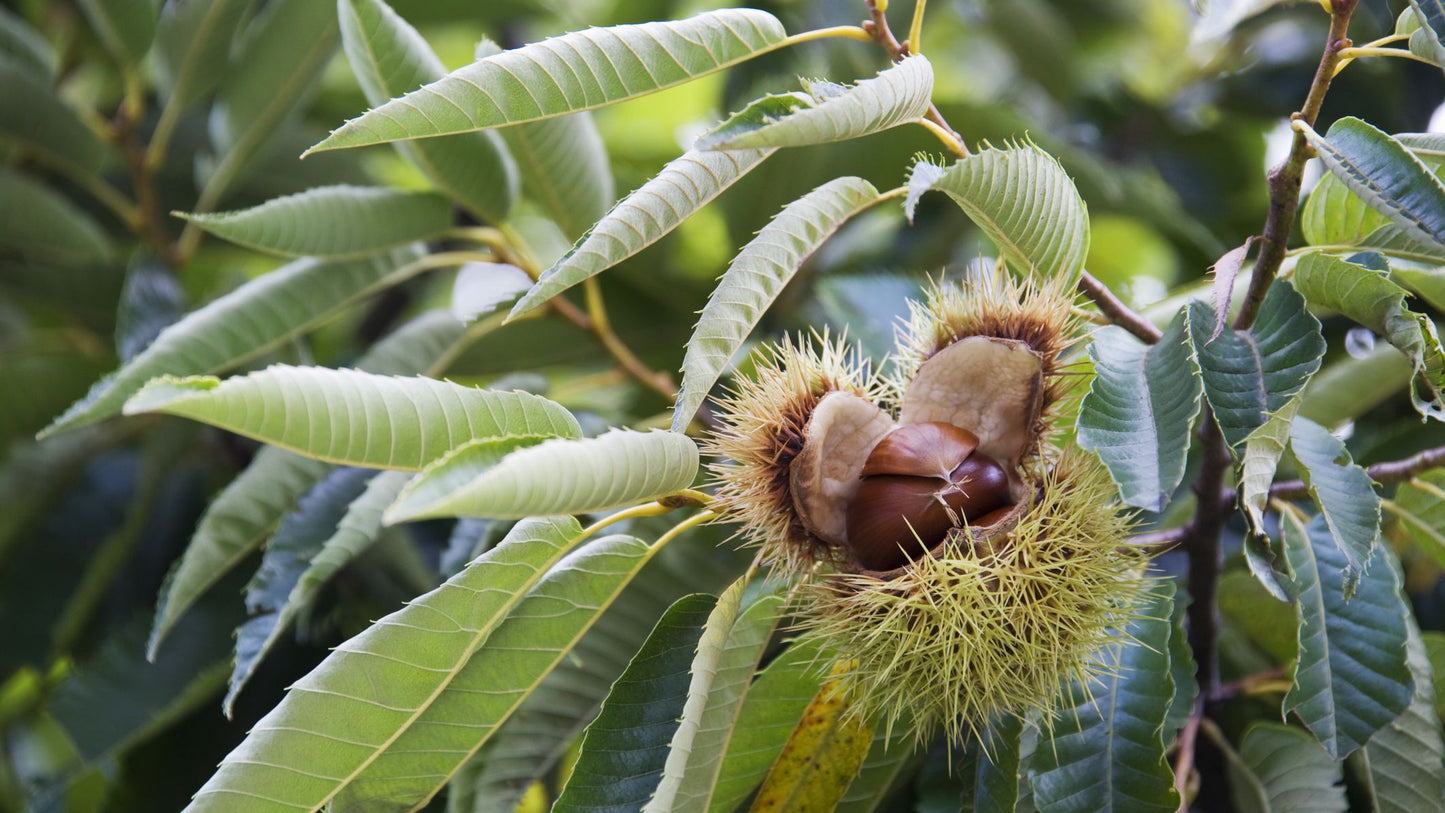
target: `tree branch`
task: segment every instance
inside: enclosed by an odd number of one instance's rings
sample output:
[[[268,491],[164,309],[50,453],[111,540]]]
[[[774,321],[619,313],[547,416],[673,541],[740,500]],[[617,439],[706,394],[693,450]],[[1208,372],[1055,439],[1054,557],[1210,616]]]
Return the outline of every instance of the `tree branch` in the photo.
[[[1145,318],[1132,310],[1124,303],[1103,283],[1086,271],[1082,271],[1078,285],[1079,290],[1092,301],[1111,322],[1123,328],[1146,343],[1151,344],[1156,343],[1162,335],[1161,331]]]
[[[1269,210],[1262,237],[1262,246],[1252,274],[1249,289],[1234,326],[1242,331],[1252,325],[1264,296],[1282,264],[1298,207],[1304,167],[1312,152],[1303,134],[1295,131],[1289,154],[1282,164],[1270,171],[1268,176]],[[1342,53],[1352,44],[1346,35],[1349,22],[1359,0],[1331,0],[1332,16],[1325,48],[1301,110],[1292,117],[1314,126]]]
[[[898,62],[911,53],[908,41],[900,42],[891,31],[884,12],[879,6],[876,0],[865,0],[870,18],[861,23],[861,27],[883,47],[893,61]],[[924,118],[951,136],[952,140],[944,139],[950,148],[961,157],[966,157],[971,154],[961,137],[946,121],[936,106],[931,101]]]

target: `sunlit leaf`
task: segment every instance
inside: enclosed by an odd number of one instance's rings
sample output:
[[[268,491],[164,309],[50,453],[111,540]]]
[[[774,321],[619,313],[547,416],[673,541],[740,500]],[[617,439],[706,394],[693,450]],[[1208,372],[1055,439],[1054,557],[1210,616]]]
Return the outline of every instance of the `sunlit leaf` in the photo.
[[[1255,534],[1264,533],[1264,517],[1270,490],[1281,459],[1288,445],[1292,426],[1304,398],[1297,395],[1267,417],[1264,423],[1245,438],[1239,484],[1241,505]]]
[[[613,686],[596,720],[588,727],[575,765],[552,810],[558,813],[577,811],[615,811],[625,813],[642,809],[655,790],[669,753],[669,740],[679,727],[690,680],[688,668],[715,600],[712,596],[696,594],[679,599],[659,620],[645,644]]]
[[[878,192],[870,183],[852,176],[830,181],[784,208],[734,259],[703,310],[687,348],[683,364],[683,378],[673,416],[673,431],[685,429],[720,375],[772,302],[810,255],[832,234],[852,217],[878,200]]]
[[[1170,676],[1169,645],[1174,590],[1172,581],[1158,582],[1140,615],[1130,626],[1127,639],[1108,645],[1099,657],[1108,672],[1085,687],[1075,683],[1065,688],[1066,705],[1054,722],[1051,742],[1042,744],[1034,754],[1033,788],[1039,809],[1064,813],[1115,809],[1173,811],[1179,807],[1172,768],[1165,757],[1164,726],[1176,689]]]
[[[887,722],[881,722],[873,728],[870,745],[856,775],[834,809],[838,813],[873,813],[883,810],[903,784],[903,780],[916,769],[924,754],[916,747],[906,720],[895,724],[890,732]]]
[[[1367,471],[1353,462],[1343,443],[1317,424],[1297,417],[1290,426],[1290,450],[1299,464],[1300,473],[1321,513],[1320,518],[1344,558],[1343,586],[1347,597],[1369,560],[1379,534],[1380,502]]]
[[[1433,322],[1427,316],[1412,311],[1405,306],[1406,291],[1376,270],[1332,256],[1312,252],[1299,260],[1292,278],[1293,284],[1309,301],[1335,310],[1382,335],[1410,359],[1415,372],[1411,395],[1416,410],[1426,417],[1445,419],[1445,357]]]
[[[379,107],[391,98],[442,78],[446,72],[443,64],[416,30],[381,0],[347,0],[337,3],[343,47],[369,104]],[[519,191],[518,169],[498,133],[482,133],[419,140],[413,143],[396,145],[401,154],[418,167],[436,187],[487,222],[500,223],[508,216]]]
[[[421,270],[410,262],[419,256],[414,250],[405,249],[375,257],[348,261],[324,262],[311,259],[297,260],[256,279],[198,309],[162,332],[144,352],[100,382],[45,430],[44,435],[89,424],[119,413],[124,402],[152,378],[162,375],[212,374],[232,368],[310,329],[330,315],[369,294],[405,279]]]
[[[453,286],[451,308],[452,314],[459,322],[467,323],[492,313],[530,288],[532,281],[523,270],[513,265],[498,263],[469,262],[459,268]]]
[[[1299,616],[1299,657],[1291,687],[1284,700],[1283,711],[1296,713],[1334,759],[1343,759],[1403,712],[1412,700],[1412,677],[1406,662],[1406,633],[1400,621],[1409,611],[1401,598],[1394,569],[1389,561],[1377,561],[1362,574],[1352,597],[1344,591],[1347,561],[1320,515],[1305,524],[1294,513],[1287,513],[1283,521],[1285,552],[1294,579]],[[1376,559],[1390,555],[1383,545],[1375,553]]]
[[[1071,180],[1055,158],[1030,143],[1006,149],[988,148],[955,162],[943,170],[920,160],[911,172],[914,178],[931,179],[926,188],[947,193],[996,246],[1001,260],[1018,275],[1046,277],[1077,275],[1083,266],[1089,247],[1088,211]],[[922,193],[923,182],[910,179],[910,196]]]
[[[421,377],[407,378],[382,376],[351,370],[274,365],[261,371],[223,381],[213,377],[163,377],[155,380],[126,402],[125,414],[162,412],[198,420],[327,462],[373,467],[419,470],[469,441],[510,436],[578,437],[581,432],[575,418],[560,405],[529,393],[489,391]]]
[[[1298,728],[1271,722],[1256,722],[1246,731],[1239,753],[1225,751],[1230,779],[1230,792],[1236,808],[1242,813],[1282,813],[1305,810],[1321,813],[1342,813],[1348,809],[1342,782],[1342,766],[1331,758],[1308,733]]]
[[[1119,486],[1121,497],[1127,504],[1155,511],[1160,511],[1183,477],[1192,424],[1200,408],[1202,388],[1198,367],[1188,338],[1185,312],[1180,312],[1156,345],[1145,345],[1121,328],[1112,325],[1095,331],[1089,353],[1096,369],[1093,385],[1085,398],[1078,419],[1078,440],[1081,446],[1097,452]]]
[[[851,667],[845,662],[839,662],[808,705],[777,757],[754,798],[750,811],[806,809],[832,810],[841,799],[871,748],[873,729],[862,715],[848,713],[854,700],[848,691],[840,673]]]
[[[508,538],[446,583],[386,617],[332,651],[320,665],[292,686],[284,700],[261,719],[195,797],[189,810],[248,810],[256,796],[296,808],[314,809],[331,802],[345,806],[343,791],[357,793],[356,780],[388,766],[407,749],[407,732],[437,730],[458,717],[451,705],[496,702],[465,691],[484,663],[471,658],[486,642],[498,640],[499,627],[543,624],[568,635],[570,626],[558,606],[549,607],[550,624],[536,616],[537,608],[560,600],[560,607],[578,607],[592,597],[579,594],[571,601],[532,590],[545,577],[556,585],[583,578],[579,568],[627,544],[627,540],[598,540],[570,559],[570,564],[558,564],[582,536],[579,524],[566,518],[530,520],[519,524]],[[468,716],[470,726],[452,726],[471,742],[481,738],[482,716]],[[487,662],[499,682],[531,671],[517,663],[503,675]],[[436,761],[452,762],[453,754],[437,752]],[[389,786],[384,795],[397,800],[396,790]]]
[[[664,811],[705,811],[712,798],[726,746],[735,729],[736,718],[764,649],[781,614],[782,596],[774,589],[746,602],[747,579],[739,579],[723,594],[707,620],[706,627],[688,670],[692,678],[678,727],[672,736],[664,768],[654,794],[643,810],[649,813]]]
[[[385,516],[390,523],[439,516],[473,516],[511,518],[548,514],[570,514],[590,512],[646,500],[691,486],[700,461],[696,443],[685,435],[657,430],[646,433],[615,429],[596,438],[551,440],[515,450],[486,441],[462,446],[427,468],[401,495]]]
[[[1398,488],[1390,509],[1399,519],[1403,527],[1410,533],[1419,549],[1441,566],[1445,568],[1445,470],[1436,469],[1422,473]]]
[[[1277,281],[1268,291],[1253,325],[1246,332],[1225,328],[1211,339],[1216,317],[1209,305],[1197,299],[1189,305],[1189,329],[1203,380],[1203,392],[1227,442],[1237,448],[1273,414],[1282,409],[1319,367],[1326,348],[1318,320],[1307,311],[1305,299],[1287,283]]]
[[[447,229],[452,221],[450,202],[445,197],[431,193],[399,191],[377,187],[326,186],[275,199],[249,209],[226,213],[176,214],[216,236],[253,249],[285,256],[354,257],[434,237]]]
[[[864,80],[845,90],[812,95],[808,101],[782,113],[750,105],[699,139],[695,148],[728,150],[800,146],[853,139],[921,119],[931,103],[933,87],[933,69],[927,59],[920,55],[907,58],[883,70],[874,78]]]
[[[666,88],[742,61],[776,47],[786,35],[780,23],[767,12],[746,9],[728,9],[700,14],[685,20],[590,29],[548,39],[472,63],[427,86],[386,103],[341,126],[312,150],[332,149],[476,130],[523,122],[594,108]]]
[[[537,283],[512,310],[513,317],[529,312],[560,292],[619,263],[659,240],[767,157],[773,150],[706,151],[692,150],[667,164],[656,176],[617,203],[578,244],[540,277]]]

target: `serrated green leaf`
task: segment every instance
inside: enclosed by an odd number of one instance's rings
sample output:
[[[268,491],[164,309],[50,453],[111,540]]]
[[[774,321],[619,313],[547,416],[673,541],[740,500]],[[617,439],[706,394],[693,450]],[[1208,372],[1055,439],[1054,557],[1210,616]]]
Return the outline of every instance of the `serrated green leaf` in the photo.
[[[157,378],[125,403],[126,415],[159,412],[191,418],[324,461],[369,467],[419,470],[469,441],[512,436],[579,437],[581,432],[575,418],[558,404],[530,393],[489,391],[422,377],[408,378],[381,376],[353,370],[273,365],[264,370],[223,381],[207,376]]]
[[[552,810],[556,813],[579,811],[616,811],[622,813],[643,809],[656,787],[669,753],[669,740],[679,727],[689,688],[689,666],[716,600],[712,596],[696,594],[679,599],[658,621],[647,641],[613,686],[596,720],[587,728],[576,763]]]
[[[853,698],[842,681],[841,672],[851,667],[840,661],[810,701],[777,757],[758,791],[750,808],[750,813],[799,809],[833,810],[842,797],[868,755],[873,742],[873,728],[863,716],[852,712]]]
[[[369,104],[376,107],[396,96],[442,78],[446,72],[443,64],[416,30],[381,0],[337,0],[343,47]],[[519,192],[519,171],[498,132],[427,139],[397,146],[400,153],[419,168],[436,187],[487,222],[500,223],[506,219]]]
[[[1165,757],[1164,724],[1169,714],[1175,690],[1170,672],[1169,645],[1174,588],[1171,581],[1160,581],[1154,586],[1143,610],[1126,632],[1127,637],[1106,647],[1098,658],[1109,672],[1085,686],[1075,683],[1065,688],[1064,707],[1054,721],[1051,746],[1046,744],[1034,752],[1033,789],[1039,809],[1060,813],[1123,809],[1134,811],[1176,811],[1179,806],[1173,772]]]
[[[618,264],[659,240],[769,156],[774,150],[713,151],[691,150],[669,163],[653,178],[616,204],[581,241],[540,277],[536,284],[512,310],[511,319],[530,312],[560,292]]]
[[[198,792],[188,810],[248,810],[256,796],[296,808],[314,809],[330,803],[342,808],[368,798],[386,798],[400,806],[426,799],[514,706],[515,696],[534,684],[562,654],[557,642],[570,644],[650,550],[642,543],[618,536],[597,540],[562,560],[582,537],[582,528],[571,518],[542,518],[519,523],[507,539],[444,584],[384,618],[335,649],[318,667],[297,682],[281,703],[268,713]],[[431,754],[413,757],[409,781],[391,773],[418,745],[416,737],[429,737]],[[521,646],[505,655],[505,664],[491,655]]]
[[[246,587],[245,601],[248,617],[236,630],[235,658],[223,707],[228,718],[232,715],[237,697],[286,628],[280,617],[302,572],[321,550],[323,544],[348,514],[348,505],[362,496],[377,473],[366,469],[340,467],[330,472],[301,497],[295,509],[282,519],[275,533],[268,541],[257,570]],[[405,476],[397,471],[385,474]]]
[[[1348,807],[1342,782],[1342,768],[1302,729],[1270,722],[1256,722],[1246,731],[1239,753],[1225,749],[1232,798],[1239,813],[1282,813],[1305,810],[1321,813],[1343,813]]]
[[[1280,461],[1287,447],[1292,427],[1304,398],[1297,395],[1267,417],[1266,421],[1245,439],[1240,478],[1240,502],[1255,534],[1263,534],[1264,514],[1272,484]]]
[[[1409,310],[1404,303],[1407,292],[1375,270],[1329,255],[1311,253],[1300,259],[1295,268],[1292,283],[1309,301],[1335,310],[1381,334],[1410,359],[1415,373],[1411,396],[1415,409],[1427,418],[1445,419],[1445,355],[1433,322],[1425,316]]]
[[[1027,143],[1007,149],[988,148],[959,160],[939,173],[939,168],[922,161],[913,166],[909,184],[911,197],[922,193],[923,182],[932,178],[925,188],[947,193],[996,246],[1001,260],[1016,273],[1028,277],[1051,278],[1059,275],[1071,278],[1081,272],[1089,247],[1088,210],[1069,177],[1055,158],[1032,144]]]
[[[646,433],[617,429],[595,438],[552,440],[514,451],[483,442],[459,447],[418,476],[387,511],[387,523],[441,516],[479,516],[497,518],[517,518],[534,515],[590,512],[646,500],[691,486],[696,475],[699,457],[696,443],[684,435],[656,430]]]
[[[769,13],[749,9],[728,9],[700,14],[685,20],[589,29],[552,38],[475,62],[400,98],[388,102],[342,125],[311,151],[333,149],[477,130],[536,120],[598,107],[660,90],[735,64],[778,46],[786,35],[782,25]]]
[[[1437,631],[1427,631],[1422,634],[1426,653],[1433,675],[1436,714],[1445,722],[1445,634]]]
[[[1326,347],[1318,319],[1307,312],[1305,298],[1284,281],[1272,284],[1249,331],[1226,328],[1210,339],[1217,318],[1212,306],[1197,300],[1189,304],[1189,328],[1203,383],[1203,392],[1227,442],[1237,449],[1275,413],[1281,410],[1304,387],[1309,377],[1319,369]]]
[[[253,249],[284,256],[355,257],[434,237],[452,226],[451,204],[446,197],[433,193],[400,191],[386,188],[338,185],[314,188],[301,193],[276,198],[249,209],[222,213],[176,214],[216,236]]]
[[[155,34],[160,7],[158,0],[79,0],[79,5],[93,29],[107,48],[124,63],[132,68],[139,64],[149,50]]]
[[[325,262],[311,259],[297,260],[247,283],[190,314],[161,333],[148,348],[112,375],[97,383],[90,392],[51,424],[41,436],[89,424],[119,413],[124,402],[150,380],[161,375],[213,374],[232,368],[307,331],[337,311],[378,290],[397,283],[423,270],[413,262],[420,255],[410,248],[374,257],[348,261]]]
[[[688,344],[683,364],[683,378],[673,416],[673,431],[685,429],[720,375],[773,301],[811,254],[851,218],[880,199],[877,190],[866,181],[851,176],[834,179],[788,205],[741,250],[730,265],[703,310]]]
[[[1147,346],[1119,327],[1109,326],[1095,331],[1089,353],[1095,368],[1095,378],[1078,417],[1078,440],[1081,447],[1097,452],[1120,489],[1121,497],[1127,504],[1160,512],[1183,477],[1192,424],[1200,409],[1202,388],[1198,367],[1186,333],[1186,312],[1181,310],[1156,345]]]
[[[1345,593],[1349,595],[1370,557],[1379,535],[1380,515],[1380,499],[1367,472],[1353,462],[1343,443],[1317,424],[1297,417],[1290,426],[1290,450],[1299,464],[1300,473],[1321,513],[1321,517],[1347,565],[1343,572]]]
[[[23,19],[7,8],[0,8],[0,59],[12,62],[42,82],[48,83],[54,80],[58,67],[57,57],[44,37]]]
[[[854,139],[921,119],[930,107],[934,82],[932,66],[925,57],[919,55],[906,58],[880,71],[876,77],[858,82],[855,86],[825,95],[813,94],[808,103],[784,113],[750,106],[701,137],[695,145],[696,149],[725,150],[802,146]]]
[[[1282,520],[1285,552],[1294,580],[1299,616],[1299,659],[1281,710],[1296,713],[1334,759],[1343,759],[1403,712],[1410,702],[1413,681],[1405,659],[1406,633],[1399,621],[1410,611],[1401,600],[1396,576],[1388,561],[1378,561],[1364,572],[1352,597],[1344,589],[1348,563],[1320,515],[1305,523],[1291,511]],[[1383,545],[1374,556],[1388,556]]]
[[[719,770],[719,777],[708,809],[709,813],[731,813],[761,782],[810,703],[817,694],[824,679],[824,664],[828,662],[813,644],[799,643],[792,646],[771,662],[760,674],[745,696],[739,712],[733,735],[729,740]]]
[[[70,173],[88,176],[96,175],[119,158],[113,146],[102,140],[54,90],[46,80],[32,75],[28,67],[0,58],[0,143],[9,142]]]
[[[1415,239],[1445,245],[1445,186],[1420,159],[1411,153],[1398,141],[1358,118],[1342,117],[1335,122],[1324,137],[1305,126],[1302,131],[1324,165],[1365,202]]]
[[[1187,724],[1195,708],[1199,693],[1197,674],[1198,665],[1187,635],[1186,620],[1188,609],[1193,600],[1188,593],[1177,589],[1171,609],[1169,648],[1169,670],[1174,689],[1170,708],[1166,716],[1163,731],[1166,744],[1170,744]]]
[[[1378,813],[1440,813],[1445,810],[1445,743],[1442,739],[1441,721],[1435,714],[1436,693],[1431,681],[1432,672],[1420,631],[1413,617],[1408,614],[1403,621],[1407,635],[1406,660],[1414,680],[1414,691],[1409,705],[1402,714],[1371,737],[1368,743],[1350,757],[1367,779],[1366,788],[1374,810]]]
[[[1410,50],[1433,62],[1438,66],[1445,62],[1445,25],[1445,6],[1438,0],[1410,0],[1410,6],[1415,12],[1416,22],[1419,28],[1411,37]],[[1416,35],[1425,41],[1417,44]]]
[[[676,599],[690,592],[720,592],[747,564],[746,558],[708,544],[667,545],[640,573],[573,649],[533,691],[472,761],[476,769],[468,779],[459,774],[448,787],[448,810],[458,813],[513,813],[528,786],[546,777],[598,712],[613,682],[620,676],[659,618]]]
[[[679,725],[671,738],[665,764],[653,795],[643,811],[706,811],[713,795],[725,749],[734,729],[736,718],[770,636],[781,615],[782,597],[774,587],[751,601],[745,600],[746,578],[738,580],[724,592],[710,616],[689,668],[691,679]]]
[[[102,228],[83,210],[61,195],[51,186],[43,184],[6,167],[0,167],[0,209],[6,213],[0,220],[0,250],[41,262],[83,267],[108,263],[113,255],[111,241]]]
[[[1023,719],[1010,715],[993,721],[965,756],[964,770],[967,777],[961,810],[970,813],[1010,813],[1016,809],[1020,781],[1021,747]]]
[[[169,0],[162,9],[155,37],[157,83],[169,108],[183,108],[214,92],[225,78],[232,44],[250,6],[250,0]]]
[[[1422,473],[1399,487],[1389,507],[1416,542],[1417,547],[1442,567],[1445,567],[1445,470],[1436,469]]]
[[[617,536],[596,540],[559,563],[522,602],[465,667],[420,726],[412,726],[400,735],[393,747],[355,783],[342,790],[335,803],[343,809],[378,796],[401,800],[409,809],[419,809],[506,720],[605,611],[658,549],[631,538]],[[440,751],[420,772],[416,752]],[[454,726],[457,719],[468,720],[468,726]]]

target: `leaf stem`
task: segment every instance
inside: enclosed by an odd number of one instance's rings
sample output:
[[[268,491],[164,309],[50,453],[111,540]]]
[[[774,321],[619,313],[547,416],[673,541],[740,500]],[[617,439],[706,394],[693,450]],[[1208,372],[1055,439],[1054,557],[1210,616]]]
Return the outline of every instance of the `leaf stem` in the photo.
[[[922,26],[927,0],[916,0],[913,14],[906,43],[913,54],[922,54],[921,41]]]
[[[660,501],[657,501],[633,506],[620,510],[590,525],[583,530],[582,539],[588,538],[604,528],[625,520],[644,517],[658,516],[674,510],[674,506],[664,504]]]
[[[1431,65],[1435,63],[1406,49],[1365,46],[1343,48],[1339,53],[1340,61],[1334,69],[1334,74],[1338,75],[1343,69],[1357,58],[1373,56],[1403,58]]]
[[[705,523],[717,517],[717,513],[706,509],[680,522],[661,536],[652,544],[652,548],[660,548],[683,533],[692,528]]]
[[[776,45],[775,48],[781,48],[800,43],[830,38],[848,38],[865,42],[873,42],[873,37],[863,27],[852,25],[844,25],[814,30],[788,36]]]
[[[916,122],[932,132],[949,150],[959,157],[967,157],[970,153],[957,134],[949,128],[930,118],[924,118],[916,119]]]
[[[1123,328],[1147,344],[1156,344],[1163,334],[1156,326],[1122,302],[1105,284],[1085,270],[1080,273],[1078,289],[1095,304],[1110,322]]]
[[[894,62],[900,61],[912,52],[907,43],[900,43],[891,31],[886,18],[886,2],[880,3],[876,0],[864,0],[870,17],[861,24],[861,28],[886,51]],[[951,140],[946,140],[952,150],[961,157],[966,157],[971,154],[957,132],[949,125],[935,105],[930,103],[925,119],[931,122],[944,132],[951,136]],[[921,17],[921,10],[916,14]]]
[[[584,282],[587,306],[592,331],[621,367],[665,399],[674,400],[679,390],[668,375],[650,370],[612,330],[599,283],[595,277],[589,277]]]
[[[1306,137],[1296,130],[1293,135],[1290,151],[1284,162],[1268,173],[1269,209],[1262,235],[1262,245],[1250,281],[1249,289],[1235,323],[1237,329],[1246,329],[1253,324],[1261,304],[1283,261],[1298,206],[1304,167],[1311,154]],[[1341,58],[1341,53],[1352,45],[1346,35],[1349,23],[1359,0],[1331,0],[1331,21],[1324,50],[1302,108],[1291,118],[1312,125],[1317,119],[1324,99]]]

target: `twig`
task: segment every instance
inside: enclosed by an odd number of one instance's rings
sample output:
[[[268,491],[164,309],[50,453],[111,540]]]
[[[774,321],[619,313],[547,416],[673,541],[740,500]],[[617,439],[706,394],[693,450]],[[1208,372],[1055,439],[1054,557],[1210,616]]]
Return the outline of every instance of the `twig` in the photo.
[[[1180,800],[1180,811],[1186,811],[1188,807],[1187,798],[1188,777],[1193,771],[1197,739],[1203,714],[1203,698],[1197,699],[1186,724],[1179,734],[1178,743],[1178,753],[1174,765],[1175,787]]]
[[[1252,274],[1249,289],[1234,326],[1242,330],[1252,325],[1265,294],[1281,266],[1297,210],[1305,163],[1311,156],[1311,150],[1303,134],[1296,130],[1287,159],[1268,174],[1269,210],[1262,236],[1262,246]],[[1346,35],[1350,19],[1360,0],[1331,0],[1332,16],[1325,48],[1301,110],[1292,117],[1314,125],[1343,51],[1352,45]]]
[[[1111,322],[1123,328],[1146,343],[1154,344],[1162,337],[1161,331],[1145,318],[1132,310],[1126,305],[1105,285],[1086,271],[1082,271],[1078,285],[1079,290],[1092,301]]]
[[[879,45],[883,47],[893,61],[897,62],[912,53],[907,42],[899,42],[889,27],[884,11],[880,8],[876,0],[865,0],[870,17],[860,25]],[[945,143],[960,157],[966,157],[971,154],[961,137],[947,122],[935,105],[930,102],[925,118],[946,133],[952,135],[952,140],[945,139]]]
[[[1166,552],[1179,546],[1193,531],[1192,524],[1187,524],[1179,527],[1133,535],[1128,541],[1129,545],[1142,547],[1151,548],[1155,554]]]
[[[1218,683],[1217,638],[1219,623],[1216,596],[1219,574],[1222,564],[1221,533],[1227,510],[1221,510],[1217,497],[1224,489],[1224,478],[1230,466],[1230,454],[1210,408],[1206,405],[1202,411],[1199,436],[1203,453],[1203,462],[1194,489],[1198,499],[1196,514],[1182,543],[1188,554],[1189,565],[1188,586],[1193,602],[1189,608],[1189,641],[1198,666],[1197,674],[1201,695],[1209,695]]]
[[[1407,480],[1425,471],[1445,465],[1445,445],[1426,450],[1404,459],[1378,463],[1367,467],[1366,471],[1371,479],[1379,483],[1389,483]],[[1277,499],[1300,499],[1309,495],[1307,487],[1301,480],[1279,482],[1270,487],[1270,497]]]
[[[154,167],[148,160],[147,146],[141,144],[135,133],[135,117],[142,113],[138,103],[123,105],[116,118],[113,135],[123,152],[131,177],[135,196],[134,219],[130,225],[149,246],[156,256],[173,269],[179,268],[182,263],[176,246],[171,241],[164,228],[154,182]]]

